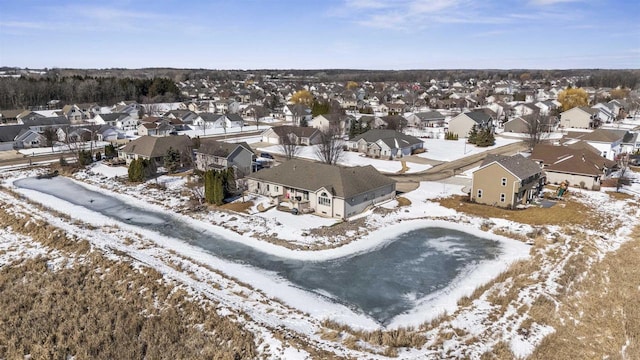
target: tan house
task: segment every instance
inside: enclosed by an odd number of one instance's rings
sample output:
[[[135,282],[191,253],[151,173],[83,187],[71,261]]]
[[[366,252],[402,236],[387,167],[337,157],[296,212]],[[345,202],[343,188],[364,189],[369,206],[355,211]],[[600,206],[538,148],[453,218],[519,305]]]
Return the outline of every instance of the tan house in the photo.
[[[155,161],[158,166],[163,166],[165,156],[170,147],[175,149],[186,155],[191,156],[192,141],[187,135],[178,135],[176,136],[157,137],[155,136],[142,136],[130,142],[118,151],[118,157],[125,160],[127,165],[134,159],[140,158]]]
[[[545,176],[540,166],[535,162],[518,154],[513,156],[489,155],[485,158],[479,169],[473,172],[470,200],[479,203],[508,208],[514,208],[520,204],[526,204],[532,199],[538,196],[545,182]]]
[[[313,145],[321,143],[321,131],[312,127],[303,127],[283,125],[284,126],[275,126],[265,130],[262,134],[262,142],[273,144],[281,144],[289,141],[293,144],[300,145]]]
[[[572,128],[589,129],[598,127],[599,123],[599,120],[597,116],[599,110],[586,107],[575,107],[560,114],[560,126],[564,128]]]
[[[396,192],[396,182],[380,173],[371,166],[345,167],[318,163],[296,159],[292,159],[280,165],[253,173],[247,177],[249,191],[272,197],[278,204],[287,206],[296,212],[304,212],[313,213],[321,216],[344,219],[358,214],[371,206],[394,197]]]
[[[456,135],[460,138],[467,138],[474,125],[478,130],[483,129],[493,129],[493,117],[485,112],[481,111],[472,111],[470,112],[462,113],[451,119],[448,125],[448,131]]]

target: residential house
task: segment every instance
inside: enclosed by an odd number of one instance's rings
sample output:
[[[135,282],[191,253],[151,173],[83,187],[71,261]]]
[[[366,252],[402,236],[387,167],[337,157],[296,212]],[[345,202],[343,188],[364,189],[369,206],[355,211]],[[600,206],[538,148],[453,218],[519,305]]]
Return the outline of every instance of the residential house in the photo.
[[[0,110],[0,123],[5,124],[18,124],[18,115],[25,111],[21,110],[17,109],[18,110]]]
[[[610,160],[615,160],[616,156],[622,152],[622,146],[626,137],[630,139],[627,134],[630,133],[626,130],[612,129],[596,129],[591,132],[570,132],[564,137],[568,139],[581,140],[587,143],[599,151],[599,155]]]
[[[478,130],[485,129],[489,129],[493,131],[494,127],[493,121],[493,117],[482,111],[473,111],[460,114],[450,120],[448,126],[448,131],[461,138],[466,138],[473,127],[475,125]]]
[[[382,129],[387,128],[388,124],[382,117],[370,115],[363,115],[358,119],[358,123],[361,128],[376,129]]]
[[[345,219],[360,213],[369,207],[394,197],[396,192],[396,185],[395,181],[381,174],[373,166],[342,167],[294,159],[274,167],[256,172],[247,177],[249,191],[269,196],[276,198],[278,203],[287,203],[291,208],[301,212],[311,212],[318,215],[327,217]]]
[[[66,128],[70,126],[70,122],[67,118],[63,116],[51,117],[45,117],[29,116],[31,117],[22,118],[18,121],[23,125],[36,132],[40,133],[44,131],[44,129],[51,127],[52,128]]]
[[[311,109],[306,106],[302,104],[287,104],[283,109],[284,116],[286,122],[290,122],[291,124],[299,126],[301,123],[305,122],[309,123],[312,118],[312,114]]]
[[[549,132],[554,132],[557,127],[557,117],[551,116],[546,116],[535,114],[520,116],[514,119],[507,121],[504,125],[504,133],[515,133],[528,134],[532,131]],[[539,125],[534,122],[540,122],[540,125]]]
[[[286,126],[275,126],[265,130],[262,134],[262,142],[273,144],[289,143],[299,145],[314,145],[320,143],[322,134],[318,129],[310,127]]]
[[[599,103],[591,107],[598,110],[597,117],[601,123],[610,123],[616,120],[616,115],[614,112],[613,104],[609,103]]]
[[[255,162],[255,155],[252,149],[246,142],[236,143],[229,143],[212,140],[203,140],[199,148],[195,150],[195,165],[197,169],[203,171],[212,170],[222,170],[233,167],[236,178],[241,178],[249,174],[253,171]]]
[[[602,179],[607,178],[617,166],[616,162],[600,156],[599,151],[583,141],[570,145],[556,146],[548,144],[537,144],[533,149],[530,159],[539,163],[542,167],[546,174],[547,182],[555,184],[559,184],[565,181],[572,185],[595,190],[599,189]]]
[[[560,114],[560,126],[563,128],[569,128],[590,129],[598,127],[599,123],[597,116],[598,110],[587,107],[575,107]]]
[[[98,129],[96,133],[96,137],[98,141],[106,141],[113,142],[125,139],[126,135],[124,131],[114,126],[108,125],[104,125]]]
[[[148,117],[143,119],[141,123],[138,127],[138,135],[143,136],[168,136],[176,133],[176,128],[167,120],[157,117]]]
[[[545,183],[545,176],[540,166],[535,162],[520,155],[507,156],[491,154],[486,156],[481,165],[472,175],[472,183],[470,195],[470,200],[478,203],[507,208],[514,208],[521,204],[525,204],[539,195]]]
[[[40,147],[45,145],[46,141],[45,137],[39,132],[29,128],[23,128],[14,139],[14,143],[13,147],[17,149],[31,148],[35,148]]]
[[[98,125],[106,125],[115,126],[125,131],[129,130],[133,130],[137,127],[138,123],[138,119],[133,119],[129,114],[125,113],[109,113],[105,114],[99,114],[95,115],[92,122]]]
[[[83,111],[76,105],[66,105],[62,108],[61,112],[62,116],[66,117],[70,122],[72,124],[78,124],[82,123],[85,117],[85,115]]]
[[[153,136],[142,136],[126,144],[122,149],[118,151],[118,157],[125,160],[128,166],[132,160],[141,158],[154,161],[159,166],[163,166],[164,162],[164,157],[170,148],[175,149],[186,155],[191,156],[192,141],[188,136],[184,135],[159,137]]]
[[[0,151],[12,150],[15,144],[15,140],[22,130],[25,129],[24,125],[4,125],[0,127]]]
[[[412,126],[420,128],[435,127],[441,127],[445,126],[445,116],[437,111],[429,111],[427,112],[421,112],[409,115],[406,118],[408,122],[409,126]]]
[[[520,103],[513,106],[513,110],[515,115],[518,116],[523,116],[535,114],[540,112],[540,108],[535,105],[536,104],[530,103]]]
[[[349,140],[346,144],[349,150],[360,152],[375,158],[392,159],[405,156],[410,155],[417,149],[423,148],[424,142],[417,138],[394,130],[378,129],[372,129]]]
[[[330,129],[335,130],[339,134],[345,134],[346,130],[350,128],[351,120],[355,118],[347,115],[337,114],[323,114],[315,117],[307,124],[311,127],[317,128],[321,131],[327,131]]]

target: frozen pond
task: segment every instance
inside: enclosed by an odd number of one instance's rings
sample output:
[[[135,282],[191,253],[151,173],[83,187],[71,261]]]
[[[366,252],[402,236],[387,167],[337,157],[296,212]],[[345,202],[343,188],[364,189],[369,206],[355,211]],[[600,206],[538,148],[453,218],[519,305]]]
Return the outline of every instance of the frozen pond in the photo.
[[[495,259],[501,255],[503,250],[500,242],[474,236],[467,233],[448,229],[429,227],[408,231],[382,246],[366,252],[336,259],[320,261],[304,261],[275,256],[235,241],[228,240],[214,232],[204,231],[189,226],[173,215],[132,206],[115,197],[90,190],[63,177],[40,180],[33,178],[19,180],[13,183],[18,187],[39,191],[132,225],[139,226],[185,242],[203,249],[218,257],[273,272],[288,280],[296,286],[346,305],[354,310],[368,315],[382,324],[388,324],[392,318],[413,308],[418,301],[444,288],[457,278],[471,272],[483,262]]]

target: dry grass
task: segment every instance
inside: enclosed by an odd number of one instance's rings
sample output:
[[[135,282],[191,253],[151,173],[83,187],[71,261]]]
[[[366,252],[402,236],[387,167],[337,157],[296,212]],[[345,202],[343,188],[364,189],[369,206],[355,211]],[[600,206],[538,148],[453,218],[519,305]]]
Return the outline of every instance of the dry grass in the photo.
[[[582,224],[586,226],[600,223],[601,219],[597,212],[585,205],[570,198],[560,202],[551,208],[530,207],[522,210],[514,210],[504,209],[492,206],[469,202],[467,196],[453,196],[439,200],[440,205],[467,214],[484,218],[502,218],[526,224],[541,226],[544,225],[578,225]]]
[[[18,266],[8,266],[0,270],[0,324],[0,357],[13,360],[28,355],[35,359],[53,358],[62,359],[72,356],[79,359],[93,359],[122,358],[124,353],[129,358],[211,358],[222,359],[251,358],[256,356],[253,335],[228,319],[217,315],[214,306],[194,302],[186,297],[184,291],[178,291],[158,280],[163,277],[153,270],[137,271],[129,264],[107,260],[96,254],[82,263],[53,272],[47,264],[49,260],[41,258],[24,261]]]
[[[557,318],[552,324],[556,331],[545,338],[532,355],[531,359],[600,359],[605,358],[640,359],[640,309],[638,305],[640,297],[640,267],[636,264],[640,256],[640,237],[636,228],[634,238],[615,252],[607,255],[603,261],[592,266],[585,278],[573,285],[573,291],[564,298],[560,313],[565,320],[561,322]],[[534,318],[544,314],[543,310],[537,314],[532,314]],[[545,307],[549,310],[552,305],[547,303]]]
[[[397,197],[396,199],[398,203],[398,207],[410,206],[412,204],[410,200],[404,197]]]
[[[249,201],[250,202],[236,202],[225,204],[219,207],[219,208],[232,211],[239,212],[248,212],[248,208],[249,209],[254,205],[253,202]]]

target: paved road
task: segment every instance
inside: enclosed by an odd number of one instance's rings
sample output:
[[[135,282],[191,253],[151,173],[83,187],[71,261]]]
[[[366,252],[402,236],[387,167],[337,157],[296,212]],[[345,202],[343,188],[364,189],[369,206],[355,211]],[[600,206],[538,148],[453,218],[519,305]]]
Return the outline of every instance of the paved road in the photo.
[[[459,159],[453,161],[440,163],[427,170],[418,173],[402,174],[386,175],[398,182],[397,187],[399,191],[409,191],[418,187],[420,181],[440,181],[452,177],[478,165],[483,161],[487,154],[512,155],[516,153],[527,149],[527,145],[523,142],[517,142],[493,149],[483,153],[475,154]]]
[[[18,154],[15,150],[5,151],[4,156],[0,156],[0,167],[14,166],[24,164],[39,164],[49,162],[53,160],[58,160],[63,153],[68,158],[72,152],[68,151],[49,154],[37,154],[33,156]],[[215,139],[220,140],[237,138],[252,137],[260,135],[264,130],[258,130],[256,131],[247,131],[239,133],[234,133],[217,135],[204,137],[200,138],[204,140],[209,139]],[[103,151],[102,148],[94,148],[94,151]]]

